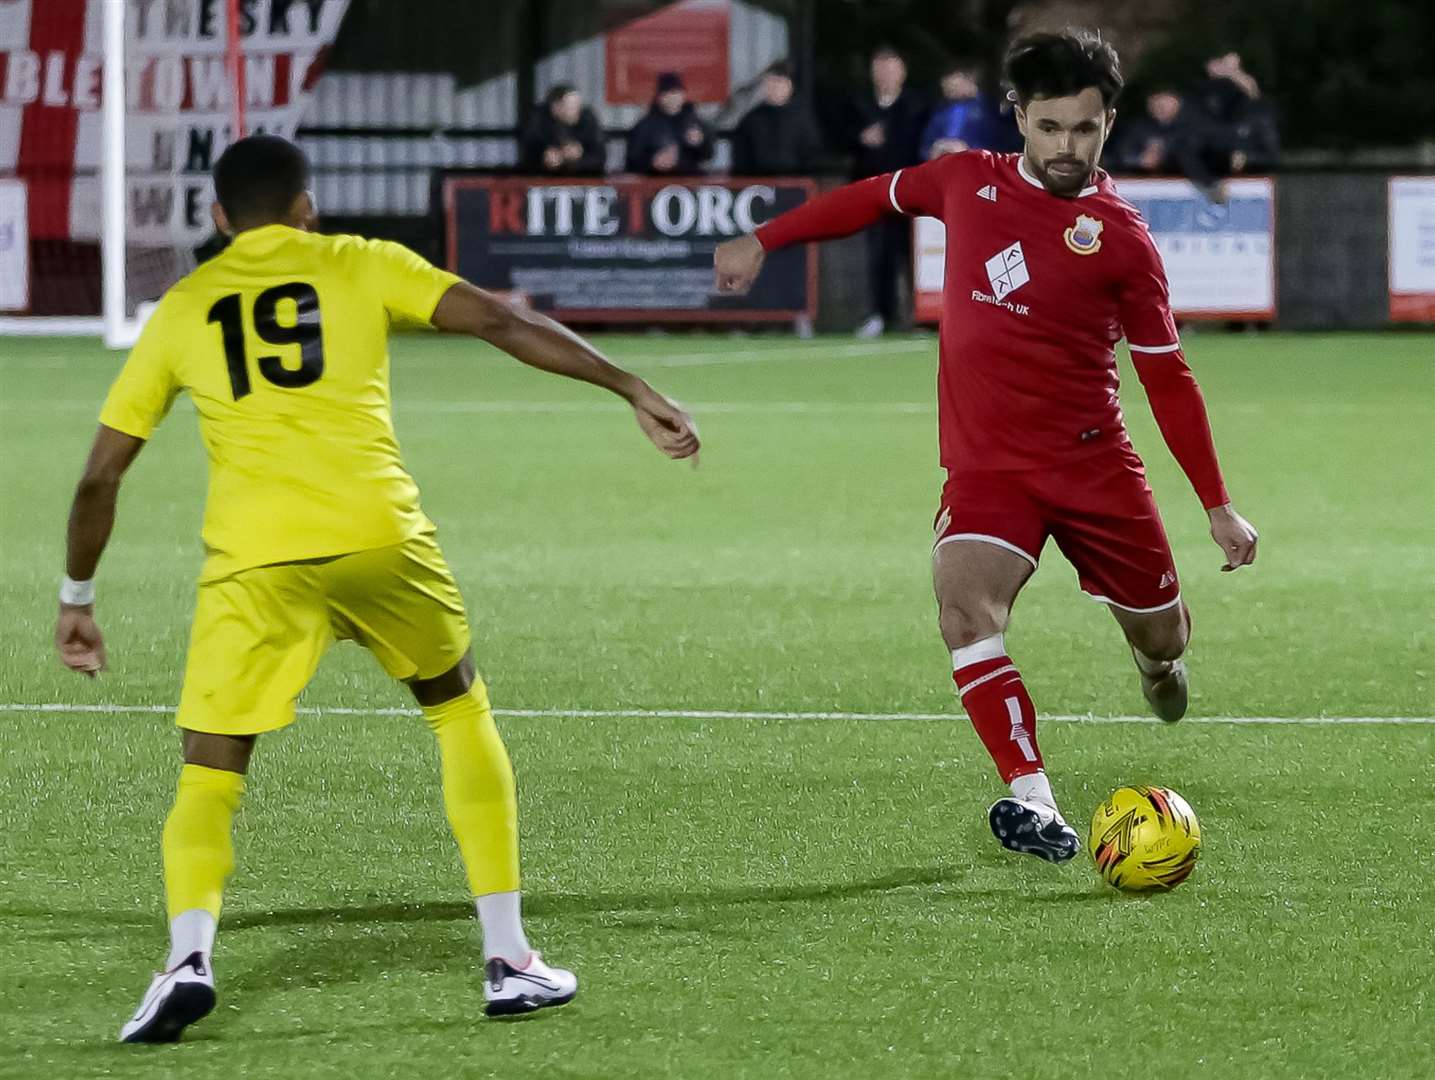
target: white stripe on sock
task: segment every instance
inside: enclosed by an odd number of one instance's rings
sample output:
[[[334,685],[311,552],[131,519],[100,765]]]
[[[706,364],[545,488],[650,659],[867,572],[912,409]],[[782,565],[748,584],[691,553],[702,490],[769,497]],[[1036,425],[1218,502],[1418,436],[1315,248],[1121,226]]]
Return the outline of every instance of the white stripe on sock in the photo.
[[[964,696],[970,691],[982,685],[999,677],[1015,673],[1016,669],[1014,665],[1007,664],[974,680],[966,685],[958,684],[957,692],[960,696]]]
[[[1004,641],[1004,635],[999,633],[951,651],[953,670],[957,671],[972,664],[1005,656],[1006,652]]]

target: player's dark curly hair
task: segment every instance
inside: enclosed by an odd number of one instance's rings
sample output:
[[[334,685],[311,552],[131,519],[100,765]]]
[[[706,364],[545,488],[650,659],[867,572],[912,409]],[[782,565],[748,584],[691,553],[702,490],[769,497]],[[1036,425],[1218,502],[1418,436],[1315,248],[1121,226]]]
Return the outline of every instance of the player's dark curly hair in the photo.
[[[226,149],[214,166],[214,181],[218,200],[231,222],[237,226],[280,221],[288,213],[296,198],[310,186],[310,169],[307,157],[296,145],[277,135],[259,134],[240,139]]]
[[[1112,108],[1124,84],[1117,51],[1102,39],[1099,33],[1085,30],[1069,29],[1059,33],[1036,33],[1018,38],[1009,48],[1004,61],[1004,77],[1023,109],[1032,99],[1072,96],[1091,86],[1099,90],[1105,107]]]

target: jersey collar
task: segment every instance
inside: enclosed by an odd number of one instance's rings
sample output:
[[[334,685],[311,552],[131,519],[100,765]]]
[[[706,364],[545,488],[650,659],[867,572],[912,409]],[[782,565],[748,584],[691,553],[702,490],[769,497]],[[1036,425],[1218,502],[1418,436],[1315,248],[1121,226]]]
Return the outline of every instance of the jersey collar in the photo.
[[[1029,171],[1025,161],[1024,154],[1018,154],[1017,165],[1017,170],[1021,177],[1030,184],[1045,191],[1045,187],[1038,178]],[[1078,193],[1077,198],[1089,196],[1097,193],[1099,189],[1096,183],[1085,187]]]
[[[283,223],[273,223],[241,231],[232,238],[232,243],[243,243],[256,242],[266,237],[301,231]]]

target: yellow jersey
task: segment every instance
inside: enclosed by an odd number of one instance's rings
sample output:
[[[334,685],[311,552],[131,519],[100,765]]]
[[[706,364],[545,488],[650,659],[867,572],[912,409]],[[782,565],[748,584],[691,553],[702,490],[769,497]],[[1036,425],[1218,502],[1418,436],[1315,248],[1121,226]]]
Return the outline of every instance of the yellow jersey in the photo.
[[[100,415],[102,425],[147,440],[180,391],[187,391],[195,406],[211,469],[202,537],[208,554],[200,581],[213,581],[254,566],[333,556],[396,544],[433,527],[420,508],[417,487],[402,464],[391,418],[387,338],[393,320],[427,323],[443,293],[460,280],[397,244],[348,236],[324,236],[273,224],[241,233],[224,252],[202,265],[164,294],[110,391]]]

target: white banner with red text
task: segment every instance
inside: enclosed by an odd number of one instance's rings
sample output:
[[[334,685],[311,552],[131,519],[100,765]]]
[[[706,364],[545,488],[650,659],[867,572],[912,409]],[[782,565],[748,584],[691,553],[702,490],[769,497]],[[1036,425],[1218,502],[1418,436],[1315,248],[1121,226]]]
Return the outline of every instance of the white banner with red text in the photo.
[[[1396,322],[1435,322],[1435,177],[1394,177],[1389,182],[1389,277],[1390,319]]]
[[[240,86],[246,130],[292,136],[350,0],[126,0],[126,201],[129,243],[154,246],[194,246],[209,237],[210,169],[234,136]],[[102,14],[106,0],[0,0],[0,175],[18,177],[27,187],[31,240],[95,241],[100,229]],[[231,70],[229,25],[233,17],[239,33],[238,64]]]
[[[1233,179],[1223,182],[1224,201],[1214,202],[1186,180],[1116,178],[1119,195],[1138,208],[1148,223],[1167,272],[1173,311],[1179,320],[1271,321],[1276,313],[1274,182],[1268,178]],[[913,268],[916,319],[925,323],[940,320],[945,261],[945,227],[934,218],[919,218],[914,221]]]

